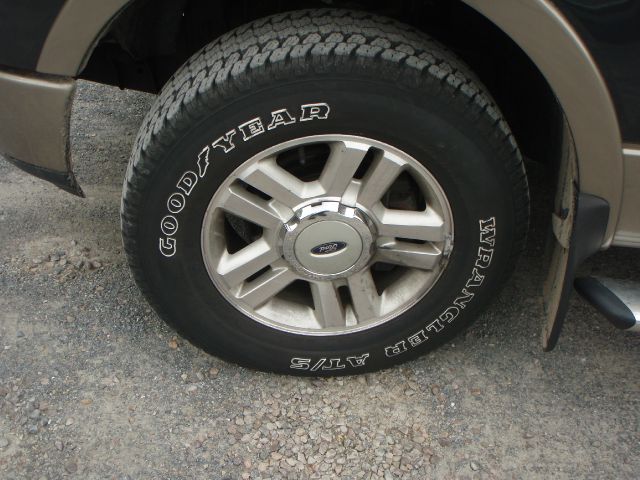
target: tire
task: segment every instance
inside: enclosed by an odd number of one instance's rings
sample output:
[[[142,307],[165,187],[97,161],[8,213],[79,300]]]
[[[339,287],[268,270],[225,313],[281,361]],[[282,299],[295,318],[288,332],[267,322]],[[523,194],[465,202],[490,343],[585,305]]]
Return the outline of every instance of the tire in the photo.
[[[121,211],[124,246],[136,281],[160,317],[195,345],[212,354],[260,370],[301,375],[344,375],[378,370],[416,357],[446,342],[468,325],[497,293],[511,271],[524,244],[528,221],[528,188],[521,155],[507,125],[487,91],[463,63],[441,45],[409,27],[368,13],[339,10],[306,10],[261,19],[222,36],[193,56],[168,82],[146,118],[138,136],[126,176]],[[379,197],[387,166],[396,161],[403,173]],[[259,288],[301,277],[261,304]],[[363,150],[346,177],[343,172],[354,149]],[[306,208],[293,207],[292,196],[306,200]],[[272,262],[264,270],[259,245]],[[269,165],[277,174],[258,178]],[[235,201],[250,202],[252,207],[245,211]],[[326,176],[330,164],[336,167],[333,178]],[[426,252],[435,259],[427,269]],[[310,192],[323,187],[317,198]]]

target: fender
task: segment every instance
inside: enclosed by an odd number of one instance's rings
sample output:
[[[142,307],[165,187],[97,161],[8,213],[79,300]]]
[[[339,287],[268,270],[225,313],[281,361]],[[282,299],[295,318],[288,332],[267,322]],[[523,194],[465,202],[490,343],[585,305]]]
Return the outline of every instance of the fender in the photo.
[[[576,154],[560,169],[565,173],[559,184],[558,195],[560,200],[572,198],[564,212],[555,211],[554,230],[560,261],[554,262],[560,266],[550,270],[548,284],[553,286],[547,294],[548,323],[543,334],[545,349],[553,348],[559,332],[576,265],[587,255],[612,244],[621,212],[624,177],[623,148],[617,115],[608,89],[596,64],[575,30],[550,0],[461,0],[494,24],[513,40],[529,57],[547,80],[565,115],[566,129],[565,138],[570,139]],[[48,33],[37,63],[37,72],[73,79],[79,74],[101,36],[130,1],[126,0],[67,0]],[[67,148],[66,157],[56,156],[50,158],[48,164],[40,166],[73,177]],[[595,232],[588,252],[571,252],[581,239],[576,237],[583,231]],[[59,111],[65,123],[59,142],[67,143],[69,129],[68,116]],[[68,93],[69,104],[74,92],[71,87]]]
[[[609,203],[610,213],[602,248],[608,247],[613,239],[621,207],[623,187],[623,170],[622,141],[616,112],[607,87],[595,62],[573,28],[551,2],[546,0],[464,0],[467,4],[478,11],[513,39],[532,60],[546,79],[564,111],[576,148],[579,185],[580,192],[596,196]]]
[[[36,70],[41,73],[75,77],[81,71],[102,34],[130,0],[67,0],[58,15],[49,32],[42,49],[37,65]]]
[[[577,268],[589,256],[612,243],[617,227],[622,205],[624,174],[622,140],[616,112],[607,87],[595,62],[575,31],[558,10],[548,0],[464,0],[468,4],[486,17],[514,40],[531,59],[545,77],[563,109],[565,120],[563,139],[564,149],[556,197],[556,210],[552,216],[553,239],[550,243],[548,255],[550,266],[544,288],[545,323],[542,327],[541,338],[543,349],[548,352],[556,346],[566,314]]]
[[[621,207],[623,187],[623,167],[622,144],[617,117],[608,89],[593,59],[573,28],[549,0],[463,0],[508,35],[531,59],[545,77],[564,111],[576,147],[580,192],[594,195],[606,201],[611,209],[602,248],[608,247],[613,239]],[[79,74],[102,33],[130,1],[126,0],[68,0],[57,17],[46,39],[37,64],[37,72],[73,77]],[[553,50],[547,47],[554,44]]]

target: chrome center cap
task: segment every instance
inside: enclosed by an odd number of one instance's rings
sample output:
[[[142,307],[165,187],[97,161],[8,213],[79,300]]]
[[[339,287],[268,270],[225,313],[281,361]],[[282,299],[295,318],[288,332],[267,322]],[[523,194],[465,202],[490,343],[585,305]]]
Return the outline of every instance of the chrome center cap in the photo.
[[[299,274],[307,278],[317,280],[329,280],[346,277],[366,266],[372,255],[375,235],[373,225],[364,214],[355,208],[345,206],[335,201],[325,201],[306,206],[297,211],[293,219],[284,226],[283,253],[285,258]]]

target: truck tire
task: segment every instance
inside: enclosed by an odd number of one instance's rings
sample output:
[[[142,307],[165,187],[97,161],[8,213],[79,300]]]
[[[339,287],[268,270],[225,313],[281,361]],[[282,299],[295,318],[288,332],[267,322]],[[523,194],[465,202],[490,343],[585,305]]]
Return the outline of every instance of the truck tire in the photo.
[[[314,376],[362,373],[388,367],[429,351],[458,334],[499,291],[524,244],[528,221],[528,188],[521,155],[510,130],[487,91],[464,64],[443,46],[408,26],[368,13],[343,10],[304,10],[264,18],[226,33],[197,53],[168,81],[145,120],[136,141],[125,180],[121,212],[124,246],[136,281],[161,318],[194,344],[212,354],[260,370]]]

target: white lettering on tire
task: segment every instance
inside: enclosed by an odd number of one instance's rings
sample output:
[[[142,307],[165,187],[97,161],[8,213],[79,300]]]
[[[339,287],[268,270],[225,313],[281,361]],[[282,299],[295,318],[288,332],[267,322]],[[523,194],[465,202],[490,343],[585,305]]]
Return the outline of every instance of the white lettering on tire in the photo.
[[[161,237],[159,240],[159,249],[162,255],[168,258],[173,256],[176,252],[176,240],[173,238],[165,238]]]
[[[295,357],[290,360],[290,369],[301,370],[305,370],[313,372],[320,371],[331,371],[342,370],[348,367],[356,368],[365,366],[366,360],[370,357],[369,353],[365,353],[360,355],[349,356],[343,359],[342,357],[333,357],[329,358],[323,357],[316,360],[309,358],[305,358]]]
[[[297,119],[285,108],[275,110],[270,113],[270,120],[266,129],[261,118],[256,117],[241,124],[236,128],[228,131],[210,144],[203,147],[198,156],[194,170],[188,170],[183,173],[176,185],[177,191],[170,194],[166,202],[169,215],[165,216],[160,223],[160,229],[162,234],[159,238],[159,250],[162,255],[167,258],[173,257],[177,250],[177,242],[174,237],[180,228],[176,215],[183,211],[186,206],[189,197],[200,180],[206,175],[211,161],[210,157],[215,149],[220,149],[226,154],[235,149],[234,138],[240,131],[245,142],[268,131],[298,122],[327,119],[331,109],[327,103],[312,103],[301,105],[301,116]],[[331,363],[334,359],[329,359],[328,369],[338,369],[340,364]]]
[[[301,106],[301,115],[300,120],[301,122],[310,121],[316,119],[327,119],[330,112],[330,108],[328,104],[324,103],[316,103],[314,104],[307,104]]]
[[[475,295],[475,290],[481,286],[485,277],[481,272],[489,268],[492,262],[495,244],[496,222],[494,217],[479,221],[479,245],[474,268],[461,291],[455,298],[450,306],[445,309],[438,317],[422,329],[406,338],[384,348],[386,357],[393,357],[401,354],[428,341],[430,333],[439,333],[447,324],[452,323],[473,299]]]
[[[260,118],[257,117],[237,127],[243,133],[243,138],[245,142],[265,132],[264,126]]]
[[[234,149],[235,145],[233,142],[233,138],[236,133],[235,129],[228,132],[223,136],[220,137],[211,144],[215,148],[223,148],[224,153],[228,153]]]
[[[271,112],[272,119],[268,126],[268,130],[272,130],[280,126],[284,125],[288,125],[296,122],[295,118],[291,116],[287,109],[282,109]]]
[[[167,210],[174,215],[180,213],[184,207],[186,203],[185,198],[183,194],[178,192],[174,192],[167,200]]]

